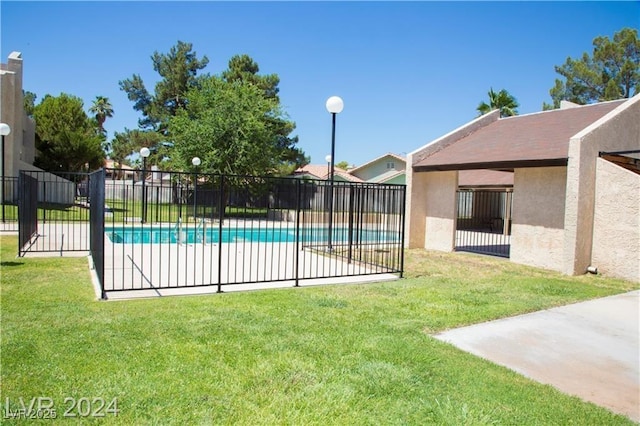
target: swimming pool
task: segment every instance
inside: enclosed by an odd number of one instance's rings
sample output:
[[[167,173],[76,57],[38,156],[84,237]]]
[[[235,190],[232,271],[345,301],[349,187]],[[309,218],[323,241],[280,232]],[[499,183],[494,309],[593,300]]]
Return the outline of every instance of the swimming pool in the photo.
[[[179,231],[173,228],[135,227],[106,227],[105,232],[112,243],[138,243],[142,244],[177,243],[218,243],[220,239],[219,228],[208,228],[203,231],[201,228],[183,228]],[[296,241],[296,230],[291,228],[230,228],[222,228],[222,243],[253,242],[285,243]],[[360,230],[353,230],[352,241],[372,243],[390,243],[399,241],[397,233],[387,231],[358,229]],[[303,228],[299,230],[301,242],[322,242],[328,240],[328,228]],[[332,240],[335,244],[349,242],[349,228],[333,228],[332,233]]]

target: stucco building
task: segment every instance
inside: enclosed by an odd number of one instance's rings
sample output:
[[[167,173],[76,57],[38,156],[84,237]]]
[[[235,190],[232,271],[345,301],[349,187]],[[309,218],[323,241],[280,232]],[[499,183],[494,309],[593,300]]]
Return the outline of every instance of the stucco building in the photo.
[[[405,184],[406,180],[406,160],[402,156],[391,153],[387,153],[370,161],[362,165],[347,170],[349,174],[358,178],[363,182],[393,184]]]
[[[347,170],[334,166],[334,180],[348,182],[361,182],[391,184],[405,184],[405,177],[406,161],[402,156],[392,153],[388,153],[367,162],[360,166],[352,167]],[[330,165],[312,165],[311,164],[298,168],[294,173],[295,176],[305,178],[327,180],[330,178]]]
[[[456,192],[459,186],[461,173],[471,170],[491,170],[513,173],[513,193],[511,219],[510,259],[515,262],[559,271],[571,275],[584,273],[589,266],[597,267],[602,273],[640,282],[640,117],[640,94],[633,98],[582,106],[564,102],[562,109],[500,119],[498,110],[480,117],[409,154],[407,160],[407,247],[450,251],[454,250],[457,210]]]
[[[43,181],[62,183],[59,191],[49,191],[39,190],[38,201],[66,204],[72,204],[74,200],[75,186],[72,182],[44,171],[33,165],[36,155],[35,140],[36,124],[34,120],[25,113],[23,91],[23,60],[20,52],[13,52],[8,57],[7,64],[0,64],[0,122],[7,124],[10,128],[10,134],[4,137],[4,155],[0,155],[2,162],[4,173],[2,181],[0,198],[6,203],[15,204],[18,199],[17,178],[21,170],[38,172],[39,179]]]
[[[1,95],[0,108],[0,122],[8,124],[11,130],[10,134],[5,137],[4,158],[2,159],[4,163],[5,177],[17,177],[19,170],[39,170],[32,165],[34,161],[36,152],[35,147],[35,121],[24,113],[23,92],[23,60],[20,52],[13,52],[9,55],[7,63],[0,65],[0,91]]]

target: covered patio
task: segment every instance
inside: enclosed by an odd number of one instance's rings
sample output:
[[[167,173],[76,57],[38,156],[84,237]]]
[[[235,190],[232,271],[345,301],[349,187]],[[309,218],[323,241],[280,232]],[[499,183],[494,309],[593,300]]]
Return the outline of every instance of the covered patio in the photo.
[[[640,240],[638,202],[612,214],[609,225],[625,226],[625,241],[632,241],[621,250],[619,241],[593,238],[603,233],[596,228],[603,225],[596,218],[598,208],[605,208],[606,186],[614,188],[624,183],[626,199],[638,199],[638,175],[600,156],[601,152],[633,151],[640,149],[640,95],[633,98],[582,106],[565,103],[561,109],[500,119],[498,110],[482,116],[409,154],[407,179],[408,215],[405,245],[411,248],[423,247],[431,250],[452,251],[456,248],[460,204],[457,195],[463,174],[472,171],[508,172],[513,176],[513,201],[511,215],[510,258],[513,262],[560,271],[571,275],[583,273],[596,262],[592,255],[606,250],[624,258],[625,267],[605,256],[598,257],[598,267],[603,272],[634,280],[640,280],[640,267],[637,262]],[[609,173],[601,172],[605,167]]]

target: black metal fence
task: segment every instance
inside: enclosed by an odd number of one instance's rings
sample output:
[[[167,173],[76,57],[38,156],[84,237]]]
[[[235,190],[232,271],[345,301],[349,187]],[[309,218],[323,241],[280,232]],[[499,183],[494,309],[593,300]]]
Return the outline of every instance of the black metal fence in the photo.
[[[37,232],[28,245],[20,245],[19,254],[23,255],[27,252],[50,252],[89,251],[89,207],[88,190],[90,181],[88,173],[62,173],[56,174],[40,171],[20,171],[20,177],[28,177],[36,181],[36,189],[27,193],[21,188],[18,195],[20,205],[36,206],[36,222]]]
[[[511,211],[512,191],[461,190],[457,192],[458,206],[455,250],[460,251],[468,251],[498,256],[509,257],[510,249],[511,225]]]
[[[19,233],[19,255],[22,256],[25,250],[27,250],[37,238],[38,233],[37,212],[37,195],[38,183],[37,179],[21,171],[18,179],[19,193],[22,194],[18,201]]]
[[[0,231],[18,231],[18,196],[19,192],[18,183],[18,177],[8,176],[2,178],[2,194],[0,195],[0,199],[2,203],[1,216]]]
[[[157,171],[145,171],[132,180],[119,180],[117,170],[107,169],[104,190],[105,204],[103,292],[214,286],[220,291],[224,285],[287,281],[295,285],[304,280],[391,273],[402,275],[403,257],[405,185],[362,184],[281,178],[246,176],[226,176]],[[328,203],[331,198],[334,204],[330,210]],[[100,230],[92,228],[92,234]],[[329,221],[329,210],[333,213]]]
[[[105,239],[104,227],[105,185],[104,187],[105,177],[105,173],[102,169],[93,173],[89,177],[90,220],[90,248],[91,258],[93,262],[93,268],[100,283],[104,283],[104,237]],[[101,284],[101,298],[105,298],[104,288]]]

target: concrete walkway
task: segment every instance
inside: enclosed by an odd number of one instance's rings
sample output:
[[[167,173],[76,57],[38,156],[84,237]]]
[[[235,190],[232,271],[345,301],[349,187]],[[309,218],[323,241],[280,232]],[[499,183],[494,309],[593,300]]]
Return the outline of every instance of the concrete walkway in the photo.
[[[561,307],[538,312],[447,331],[433,337],[452,344],[461,349],[511,369],[539,382],[551,385],[564,392],[578,397],[640,422],[640,290],[627,293]]]

